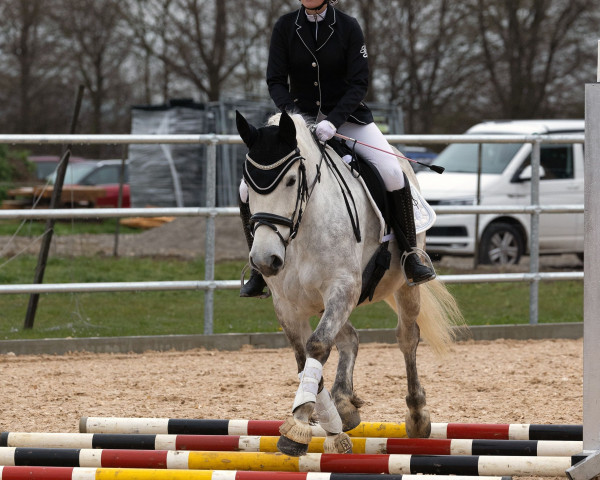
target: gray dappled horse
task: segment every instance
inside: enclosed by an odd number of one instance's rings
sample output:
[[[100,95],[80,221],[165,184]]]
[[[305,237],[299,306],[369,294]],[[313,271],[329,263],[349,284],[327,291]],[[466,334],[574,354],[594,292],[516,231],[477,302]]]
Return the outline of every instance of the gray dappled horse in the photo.
[[[284,113],[273,116],[266,127],[256,128],[237,112],[237,129],[249,150],[244,166],[244,176],[248,185],[254,240],[249,256],[251,266],[262,273],[271,293],[277,317],[294,351],[300,380],[291,415],[282,426],[278,447],[283,453],[296,456],[305,454],[312,436],[310,422],[315,416],[328,435],[323,446],[326,452],[351,452],[351,443],[345,432],[360,424],[359,408],[362,403],[353,391],[353,372],[359,341],[357,332],[347,319],[361,297],[363,271],[381,243],[381,221],[363,188],[343,161],[328,147],[326,156],[302,116]],[[396,338],[404,356],[408,385],[406,427],[409,437],[429,437],[431,426],[425,395],[417,374],[416,353],[421,333],[436,352],[443,352],[453,340],[452,325],[462,321],[454,299],[438,279],[418,286],[408,286],[401,270],[399,249],[392,240],[390,266],[378,285],[370,302],[386,301],[398,315]],[[324,386],[322,370],[334,344],[340,354],[336,375],[330,394]],[[412,184],[417,185],[416,177],[406,161],[401,159],[403,170]],[[313,315],[321,318],[313,333],[309,320]],[[352,227],[360,226],[361,240],[357,241]],[[426,236],[418,234],[418,247],[423,248]]]

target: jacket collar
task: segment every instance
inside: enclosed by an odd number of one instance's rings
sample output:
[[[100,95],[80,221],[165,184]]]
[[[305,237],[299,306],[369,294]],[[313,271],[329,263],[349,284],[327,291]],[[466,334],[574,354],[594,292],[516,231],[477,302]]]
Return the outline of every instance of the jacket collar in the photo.
[[[334,32],[334,26],[336,22],[336,10],[330,5],[328,5],[325,18],[319,23],[319,29],[323,29],[328,33],[323,37],[319,36],[321,40],[320,44],[317,45],[311,30],[311,25],[314,29],[314,24],[310,23],[306,17],[305,9],[302,6],[298,11],[295,23],[296,25],[296,32],[306,47],[312,51],[319,51],[329,40]]]

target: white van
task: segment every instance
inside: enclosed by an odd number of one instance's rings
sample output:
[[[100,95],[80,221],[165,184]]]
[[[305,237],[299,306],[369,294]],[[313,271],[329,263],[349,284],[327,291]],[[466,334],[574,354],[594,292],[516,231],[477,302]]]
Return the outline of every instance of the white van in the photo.
[[[530,205],[531,169],[530,164],[532,143],[488,143],[482,145],[482,172],[480,184],[480,205]],[[423,196],[434,209],[439,205],[476,205],[478,154],[478,144],[451,144],[439,154],[434,163],[446,169],[442,175],[426,170],[420,171],[417,175]],[[540,205],[565,204],[584,204],[584,157],[582,144],[541,144],[540,188]],[[516,264],[529,249],[531,215],[527,214],[480,214],[478,234],[479,244],[479,264]],[[434,225],[427,233],[427,252],[434,255],[474,255],[476,214],[439,214]],[[539,254],[576,253],[582,260],[584,227],[583,214],[548,214],[540,214]],[[564,135],[584,132],[584,120],[524,120],[483,122],[469,129],[466,134],[486,135],[499,134],[529,134]]]

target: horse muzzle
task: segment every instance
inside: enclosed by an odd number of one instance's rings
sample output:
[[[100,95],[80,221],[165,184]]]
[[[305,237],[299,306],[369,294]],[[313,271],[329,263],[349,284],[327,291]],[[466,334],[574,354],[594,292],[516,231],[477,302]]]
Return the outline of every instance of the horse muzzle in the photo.
[[[250,265],[256,270],[260,272],[263,276],[268,277],[277,275],[283,268],[284,264],[284,259],[280,256],[276,254],[267,255],[263,256],[258,255],[256,256],[251,253],[250,256]]]

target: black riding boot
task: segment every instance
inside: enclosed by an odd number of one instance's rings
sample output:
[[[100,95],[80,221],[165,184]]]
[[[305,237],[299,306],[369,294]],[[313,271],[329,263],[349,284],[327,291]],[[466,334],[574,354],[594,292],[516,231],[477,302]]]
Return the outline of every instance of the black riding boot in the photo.
[[[422,264],[418,255],[414,249],[417,245],[414,219],[413,200],[410,190],[409,183],[405,175],[405,187],[391,192],[387,192],[390,206],[389,221],[392,228],[401,251],[406,254],[404,264],[404,271],[409,282],[409,284],[414,285],[426,282],[435,278],[436,274],[434,270],[428,266]]]
[[[265,297],[269,295],[263,291],[266,285],[262,275],[254,269],[251,269],[251,274],[248,282],[242,285],[240,292],[240,297]],[[249,205],[238,198],[238,202],[242,224],[249,250],[252,248],[253,241],[253,237],[250,230],[250,219],[251,215]]]

